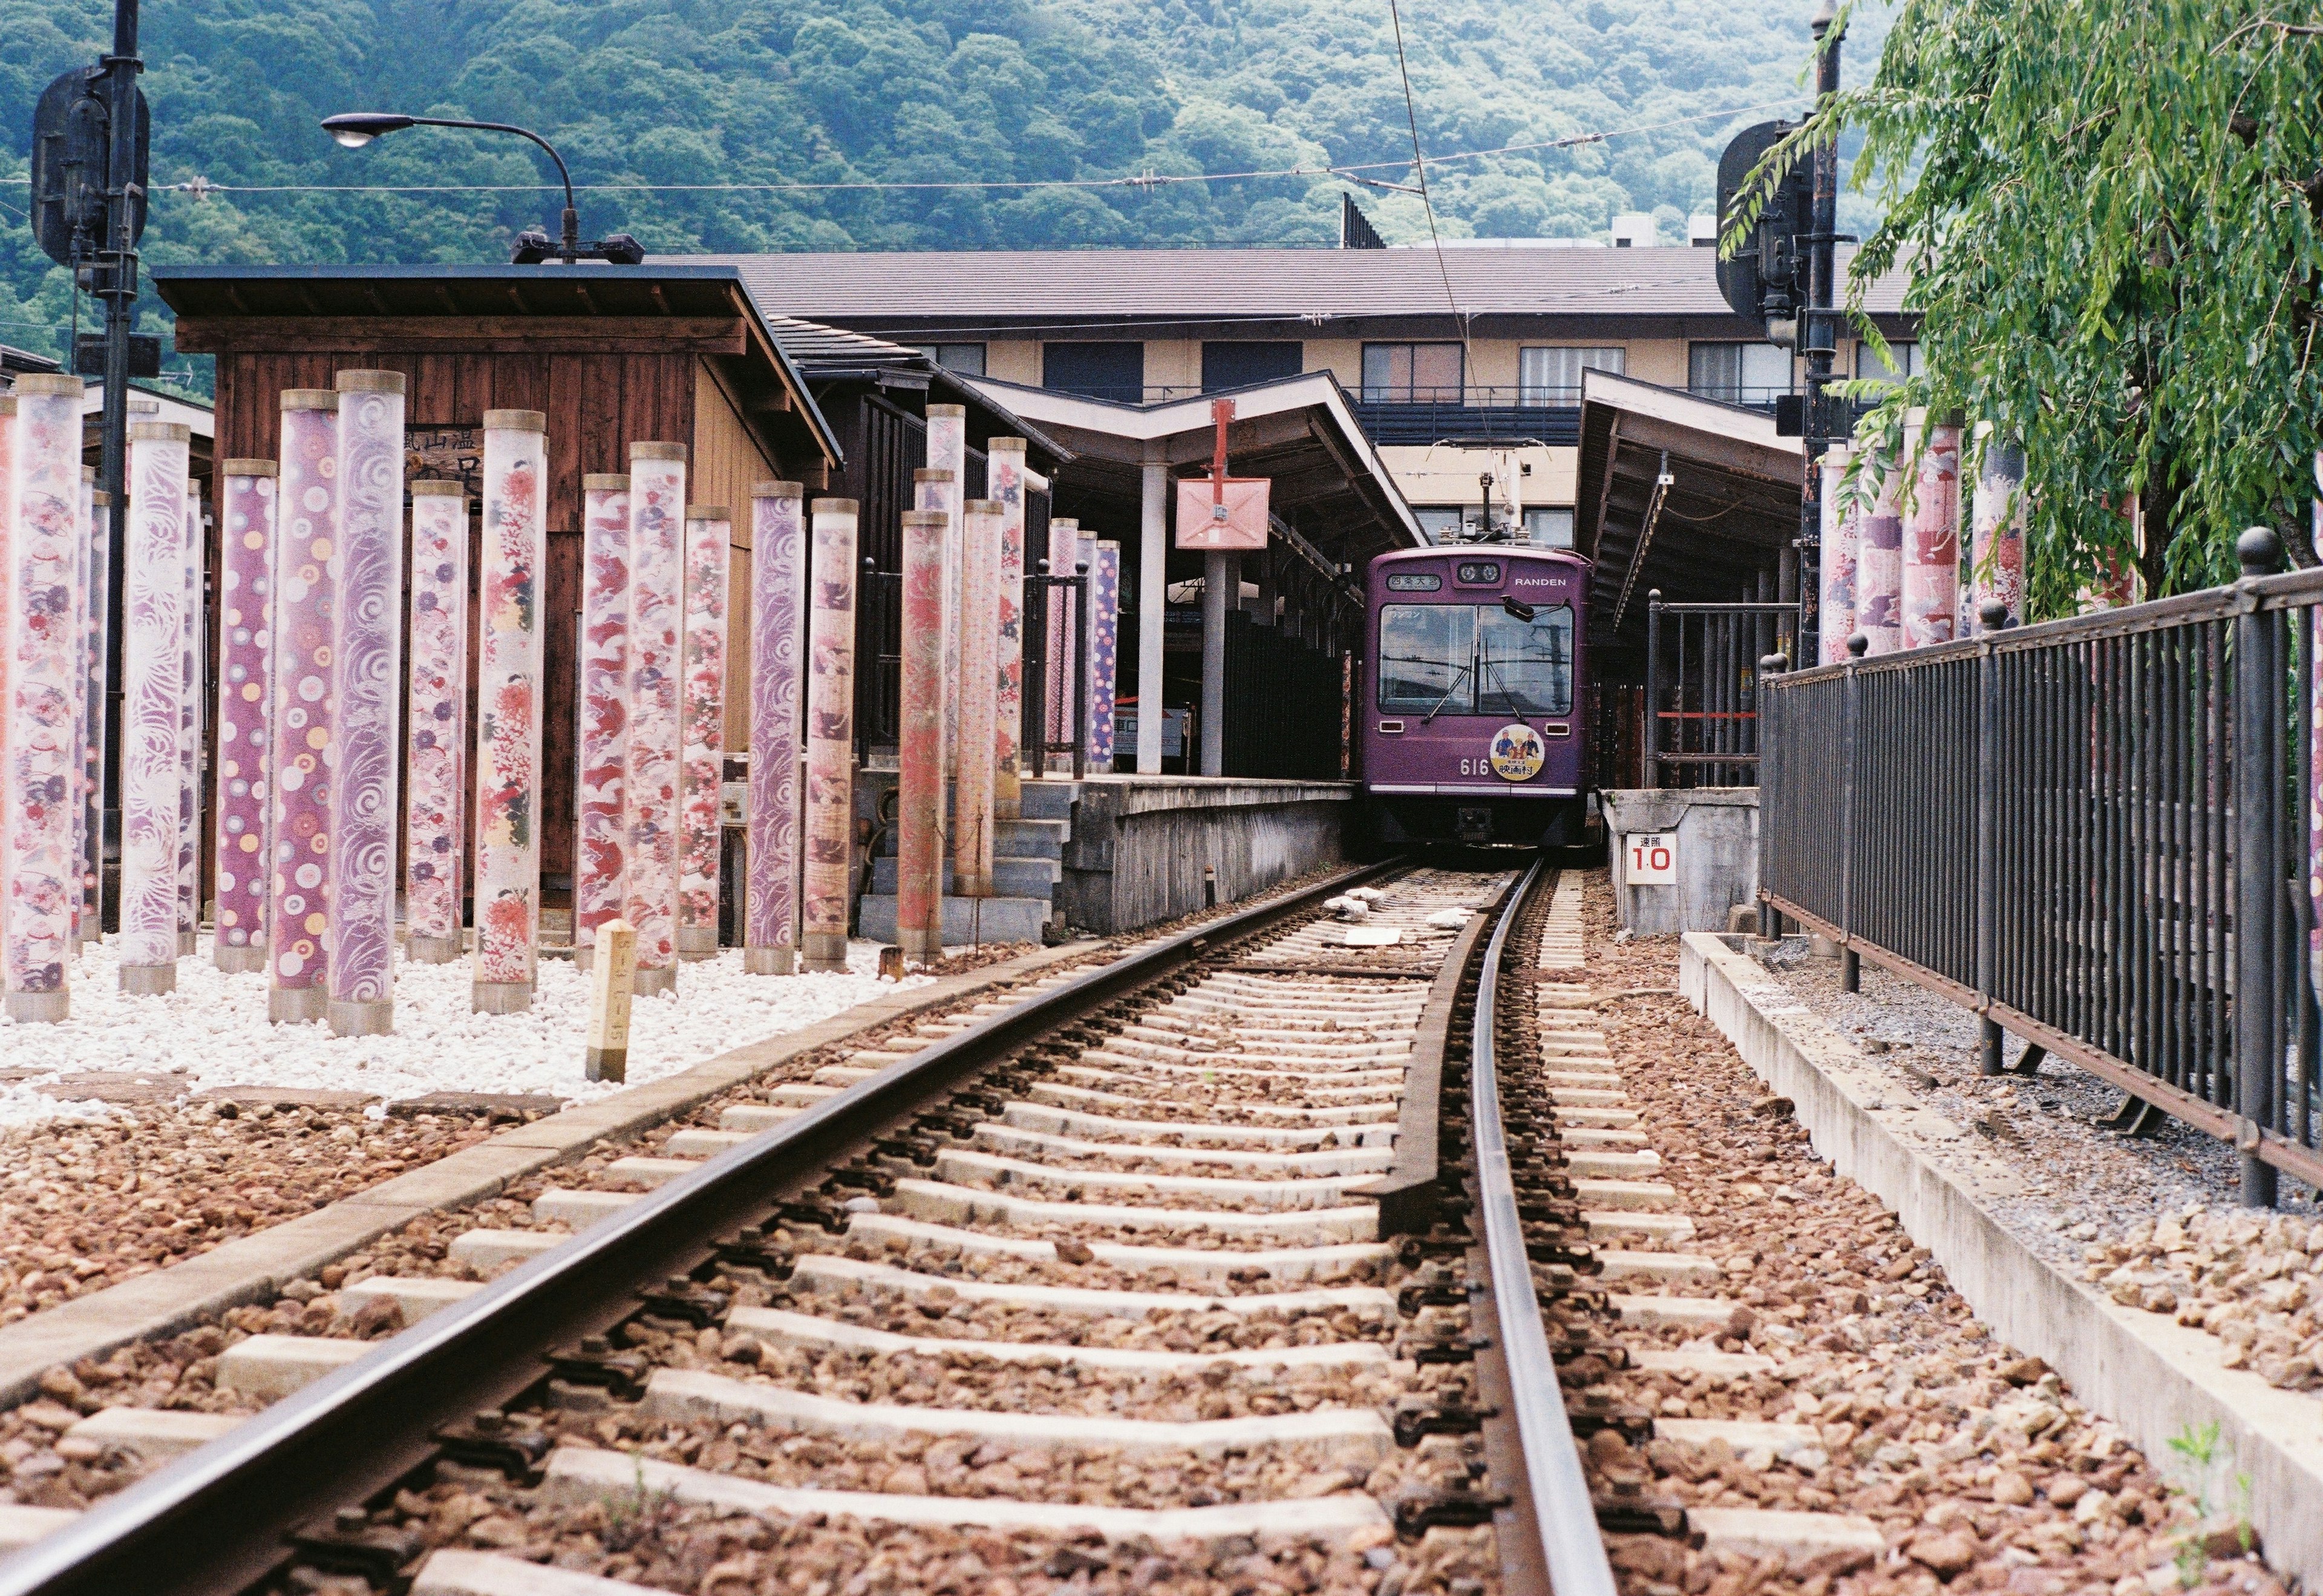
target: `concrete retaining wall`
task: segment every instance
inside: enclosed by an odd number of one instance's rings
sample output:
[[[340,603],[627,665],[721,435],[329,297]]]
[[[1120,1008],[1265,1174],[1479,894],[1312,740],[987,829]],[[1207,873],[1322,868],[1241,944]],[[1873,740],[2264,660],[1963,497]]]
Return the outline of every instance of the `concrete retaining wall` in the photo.
[[[1757,902],[1757,787],[1616,790],[1602,793],[1617,910],[1622,925],[1639,936],[1728,929],[1731,906]],[[1627,881],[1627,836],[1674,833],[1677,839],[1677,881],[1672,885],[1630,885]]]
[[[1342,860],[1342,834],[1358,789],[1354,784],[1197,778],[1097,779],[1079,784],[1056,903],[1065,923],[1109,935],[1175,918],[1204,907],[1205,868],[1215,868],[1217,903],[1235,902],[1309,870]]]
[[[2087,1407],[2111,1418],[2165,1470],[2171,1438],[2215,1422],[2235,1465],[2251,1480],[2251,1512],[2271,1564],[2323,1587],[2323,1400],[2271,1387],[2253,1372],[2224,1369],[2218,1341],[2160,1316],[2119,1307],[2040,1258],[2001,1225],[1987,1204],[2010,1191],[2013,1176],[1997,1158],[1982,1173],[1954,1173],[1917,1154],[1905,1140],[1929,1111],[1900,1102],[1887,1071],[1871,1064],[1726,938],[1696,932],[1684,938],[1679,990],[1734,1042],[1746,1062],[1775,1092],[1790,1098],[1820,1153],[1894,1209],[1914,1239],[1927,1247],[1975,1312],[2003,1338],[2055,1367]]]

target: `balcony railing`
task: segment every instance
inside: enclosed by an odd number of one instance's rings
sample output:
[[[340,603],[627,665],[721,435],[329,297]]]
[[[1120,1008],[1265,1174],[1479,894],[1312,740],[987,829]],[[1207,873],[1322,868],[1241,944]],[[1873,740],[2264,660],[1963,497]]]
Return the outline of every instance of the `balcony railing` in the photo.
[[[1579,438],[1579,391],[1564,390],[1469,386],[1464,390],[1366,388],[1355,405],[1358,418],[1373,442],[1382,445],[1420,445],[1446,441],[1575,445]]]

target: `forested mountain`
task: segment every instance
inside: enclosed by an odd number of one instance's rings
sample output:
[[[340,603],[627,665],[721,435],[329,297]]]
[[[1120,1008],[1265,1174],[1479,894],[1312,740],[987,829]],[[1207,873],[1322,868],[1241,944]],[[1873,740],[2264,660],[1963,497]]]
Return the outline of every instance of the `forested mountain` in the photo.
[[[152,261],[457,261],[502,258],[514,231],[555,221],[551,165],[519,140],[418,129],[347,152],[316,128],[334,110],[385,109],[524,123],[556,142],[583,183],[647,185],[582,196],[584,229],[632,231],[656,252],[1330,243],[1345,179],[1322,173],[1156,185],[1061,186],[1060,181],[1408,161],[1412,140],[1386,0],[148,0],[142,43],[153,118]],[[1798,101],[1812,0],[1402,0],[1402,23],[1419,139],[1431,156],[1643,127],[1580,146],[1494,154],[1430,169],[1440,224],[1451,235],[1601,235],[1616,211],[1656,210],[1669,228],[1710,200],[1716,153],[1735,127],[1775,113],[1738,107]],[[21,179],[33,99],[55,72],[93,59],[110,29],[109,0],[0,0],[0,162]],[[0,342],[50,352],[61,347],[73,296],[23,226],[22,183],[0,197]],[[1416,195],[1355,188],[1391,241],[1426,237]],[[1869,71],[1881,23],[1859,15],[1850,41],[1850,79]],[[1411,169],[1390,164],[1364,175],[1408,187]],[[434,186],[426,193],[364,192],[373,186]],[[1023,188],[946,188],[962,179]]]

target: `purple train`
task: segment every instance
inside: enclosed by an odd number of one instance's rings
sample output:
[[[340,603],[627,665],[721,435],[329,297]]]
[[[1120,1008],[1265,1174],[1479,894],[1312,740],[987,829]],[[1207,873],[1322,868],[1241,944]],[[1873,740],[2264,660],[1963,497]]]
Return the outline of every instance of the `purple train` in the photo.
[[[1373,560],[1368,571],[1366,657],[1354,717],[1371,839],[1382,848],[1424,843],[1579,846],[1592,842],[1585,766],[1589,738],[1583,632],[1591,564],[1570,552],[1519,546],[1468,545],[1388,553]]]

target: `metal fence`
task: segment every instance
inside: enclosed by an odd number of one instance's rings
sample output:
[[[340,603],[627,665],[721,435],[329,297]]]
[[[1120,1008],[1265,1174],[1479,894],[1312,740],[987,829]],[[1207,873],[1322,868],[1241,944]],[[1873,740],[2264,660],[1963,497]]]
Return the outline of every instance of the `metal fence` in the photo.
[[[1751,784],[1756,779],[1758,743],[1757,683],[1760,660],[1777,647],[1783,625],[1795,617],[1796,606],[1784,603],[1665,603],[1656,592],[1648,596],[1645,699],[1647,708],[1644,785],[1664,787]]]
[[[2272,576],[2273,539],[2245,537],[2244,578],[2232,586],[1873,659],[1764,678],[1760,881],[1767,904],[1841,944],[1850,959],[1866,959],[1972,1008],[1984,1019],[1983,1069],[2000,1072],[2002,1030],[2084,1068],[2166,1113],[2236,1144],[2246,1202],[2272,1203],[2276,1169],[2323,1185],[2323,1079],[2318,1070],[2322,947],[2310,878],[2322,861],[2323,818],[2311,833],[2321,570]]]

